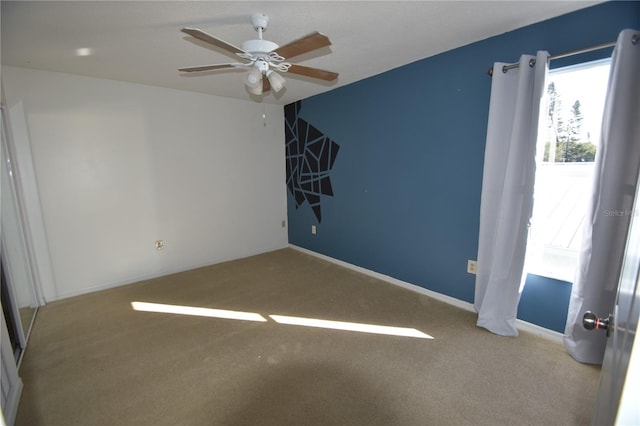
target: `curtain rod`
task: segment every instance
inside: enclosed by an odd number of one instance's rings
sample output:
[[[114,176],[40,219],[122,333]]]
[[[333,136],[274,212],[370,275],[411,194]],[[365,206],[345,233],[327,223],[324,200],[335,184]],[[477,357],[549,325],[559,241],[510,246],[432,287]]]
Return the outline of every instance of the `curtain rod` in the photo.
[[[549,56],[549,60],[558,59],[589,52],[606,48],[615,46],[616,42],[611,42],[603,43],[586,48],[578,49],[555,55]],[[512,64],[504,65],[502,68],[502,72],[505,73],[510,69],[514,69],[519,67],[519,63],[514,63]],[[488,71],[488,75],[491,76],[493,75],[493,66]],[[535,63],[535,59],[532,59],[529,64],[533,66]]]

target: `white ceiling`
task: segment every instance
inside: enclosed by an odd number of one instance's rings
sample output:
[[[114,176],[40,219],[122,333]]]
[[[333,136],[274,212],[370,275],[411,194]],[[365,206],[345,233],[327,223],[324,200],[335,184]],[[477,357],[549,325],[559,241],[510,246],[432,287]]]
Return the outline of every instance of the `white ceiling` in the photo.
[[[1,1],[1,54],[2,64],[132,82],[276,104],[285,104],[345,85],[442,52],[595,4],[600,1],[312,1]],[[259,97],[249,95],[243,84],[244,71],[235,69],[185,75],[177,71],[177,67],[233,62],[237,60],[215,47],[206,47],[180,31],[183,26],[196,27],[239,47],[247,39],[258,38],[248,19],[255,12],[266,13],[271,18],[264,38],[282,45],[316,30],[329,36],[333,46],[296,57],[293,62],[340,73],[337,82],[328,83],[300,76],[286,75],[288,87],[277,94],[270,93]],[[76,56],[76,49],[89,48],[94,53],[89,56]]]

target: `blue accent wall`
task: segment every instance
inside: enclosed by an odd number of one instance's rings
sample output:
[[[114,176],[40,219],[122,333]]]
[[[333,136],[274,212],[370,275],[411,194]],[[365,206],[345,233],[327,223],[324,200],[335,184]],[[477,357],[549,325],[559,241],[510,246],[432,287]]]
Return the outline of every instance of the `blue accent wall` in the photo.
[[[330,174],[333,197],[321,197],[322,219],[321,224],[308,204],[300,204],[288,193],[289,243],[468,302],[473,303],[475,276],[466,273],[467,259],[477,259],[480,200],[486,130],[491,82],[486,70],[496,61],[516,62],[521,54],[545,50],[555,54],[615,40],[623,28],[640,28],[640,1],[606,3],[526,27],[449,51],[301,101],[298,115],[341,147]],[[562,333],[568,305],[566,290],[571,284],[530,276],[521,300],[521,319]],[[551,68],[610,56],[612,48],[551,62]],[[311,225],[317,226],[317,234],[311,234]],[[563,298],[556,297],[561,286]]]
[[[572,285],[568,282],[531,274],[528,274],[518,308],[518,318],[520,319],[557,332],[564,333]]]

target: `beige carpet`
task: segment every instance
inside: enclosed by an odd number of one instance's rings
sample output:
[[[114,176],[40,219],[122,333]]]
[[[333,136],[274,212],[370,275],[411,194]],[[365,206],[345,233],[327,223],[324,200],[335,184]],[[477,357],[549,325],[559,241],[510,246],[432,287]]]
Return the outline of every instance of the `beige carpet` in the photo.
[[[520,425],[578,425],[589,424],[599,376],[599,368],[574,362],[561,345],[523,332],[519,338],[498,337],[474,326],[476,315],[291,249],[283,250],[55,302],[40,309],[20,372],[25,385],[16,424],[26,425]],[[413,328],[432,336],[432,340],[279,324],[268,317],[273,314]],[[268,321],[258,322],[132,310],[131,301],[188,306],[257,313]]]

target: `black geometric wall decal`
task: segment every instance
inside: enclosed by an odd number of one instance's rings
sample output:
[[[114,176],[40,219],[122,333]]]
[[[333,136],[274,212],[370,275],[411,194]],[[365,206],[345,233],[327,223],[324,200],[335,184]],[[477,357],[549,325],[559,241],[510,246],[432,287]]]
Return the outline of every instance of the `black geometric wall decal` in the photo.
[[[329,174],[334,165],[339,148],[337,144],[313,126],[299,117],[301,101],[285,106],[286,169],[286,179],[287,187],[294,198],[297,208],[307,200],[319,223],[321,222],[321,209],[320,204],[322,195],[334,196]]]

